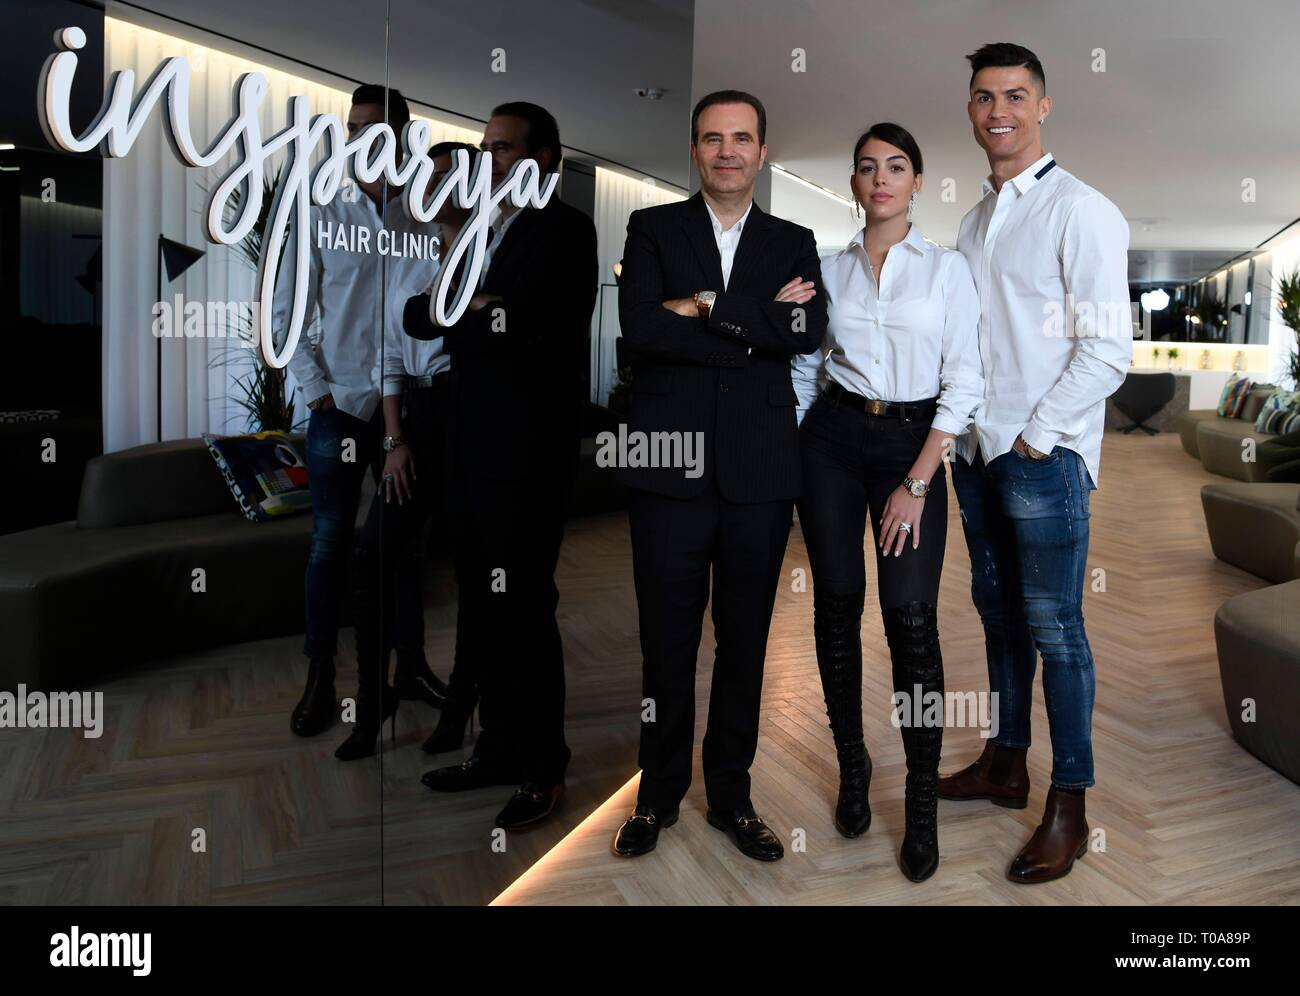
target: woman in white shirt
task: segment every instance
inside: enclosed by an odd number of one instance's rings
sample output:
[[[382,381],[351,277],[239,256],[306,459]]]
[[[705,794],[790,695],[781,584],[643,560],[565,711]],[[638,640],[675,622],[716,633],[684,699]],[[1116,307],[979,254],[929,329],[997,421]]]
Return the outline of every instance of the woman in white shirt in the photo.
[[[916,882],[931,876],[938,864],[936,783],[942,734],[942,703],[935,723],[917,722],[935,715],[929,703],[942,700],[944,680],[935,616],[947,527],[947,489],[942,457],[968,426],[984,391],[977,340],[980,303],[964,256],[924,239],[910,220],[916,194],[922,189],[922,158],[913,136],[896,124],[879,123],[862,135],[854,147],[851,188],[866,225],[842,252],[823,261],[823,282],[829,297],[829,326],[822,351],[794,358],[792,374],[799,399],[804,489],[798,512],[814,578],[814,628],[817,658],[842,778],[834,823],[845,837],[865,833],[872,819],[867,795],[872,765],[862,735],[860,629],[866,583],[863,546],[868,512],[875,536],[878,591],[892,661],[897,725],[901,726],[907,760],[906,831],[899,858],[903,873]]]

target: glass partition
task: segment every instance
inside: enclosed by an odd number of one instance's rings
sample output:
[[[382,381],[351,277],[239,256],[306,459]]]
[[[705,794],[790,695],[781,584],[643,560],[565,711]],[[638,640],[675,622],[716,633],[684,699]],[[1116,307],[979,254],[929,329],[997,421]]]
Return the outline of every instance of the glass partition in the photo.
[[[0,689],[19,720],[0,727],[10,786],[0,803],[0,893],[10,902],[70,904],[380,903],[380,785],[374,764],[336,762],[335,748],[356,726],[352,533],[380,458],[371,418],[377,413],[383,270],[344,244],[381,227],[380,206],[348,179],[325,204],[304,200],[306,170],[326,161],[330,148],[304,132],[314,114],[346,140],[348,121],[383,120],[386,3],[354,2],[348,23],[322,20],[295,32],[246,8],[217,10],[180,0],[104,11],[83,3],[4,4],[7,103],[0,131],[0,203],[9,355],[0,375],[0,439],[8,487],[0,527],[0,616],[6,637]],[[376,88],[362,107],[353,98],[362,71]],[[296,122],[304,131],[291,145],[275,138]]]

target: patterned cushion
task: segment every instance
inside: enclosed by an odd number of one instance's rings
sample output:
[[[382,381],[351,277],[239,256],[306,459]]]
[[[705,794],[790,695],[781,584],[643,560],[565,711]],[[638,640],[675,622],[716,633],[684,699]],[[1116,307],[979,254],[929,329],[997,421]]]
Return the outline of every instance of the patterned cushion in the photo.
[[[311,509],[311,503],[305,459],[288,435],[277,430],[242,436],[220,437],[204,433],[203,438],[243,514],[251,521],[262,522]]]
[[[1223,417],[1235,418],[1239,417],[1251,384],[1248,378],[1234,376],[1228,381],[1223,390],[1218,408],[1218,414]]]
[[[1281,427],[1300,412],[1300,391],[1290,391],[1283,389],[1277,389],[1269,396],[1255,421],[1256,431],[1263,433],[1280,433],[1289,431]]]

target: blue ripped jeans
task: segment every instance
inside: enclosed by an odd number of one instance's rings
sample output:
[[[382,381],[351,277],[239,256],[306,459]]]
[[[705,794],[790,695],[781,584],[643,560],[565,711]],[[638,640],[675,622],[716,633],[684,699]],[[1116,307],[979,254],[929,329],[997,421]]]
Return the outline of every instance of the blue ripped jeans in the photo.
[[[972,568],[972,598],[984,625],[990,690],[998,694],[999,732],[994,744],[1025,749],[1031,744],[1030,718],[1034,678],[1039,654],[1043,660],[1043,688],[1053,752],[1052,784],[1060,788],[1089,788],[1094,782],[1090,724],[1095,693],[1094,662],[1083,624],[1082,601],[1089,537],[1089,492],[1094,486],[1082,459],[1075,451],[1057,445],[1046,459],[1035,461],[1012,449],[986,465],[977,453],[973,466],[960,457],[952,459],[953,487],[959,501]]]

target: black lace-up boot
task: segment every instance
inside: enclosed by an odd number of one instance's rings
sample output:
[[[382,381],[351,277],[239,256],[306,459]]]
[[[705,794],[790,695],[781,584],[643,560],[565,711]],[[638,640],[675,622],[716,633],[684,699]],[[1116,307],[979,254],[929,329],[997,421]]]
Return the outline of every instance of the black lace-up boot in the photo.
[[[937,837],[937,782],[943,731],[943,670],[937,627],[936,607],[918,601],[884,611],[884,624],[891,655],[895,694],[904,693],[906,706],[901,728],[907,767],[905,804],[906,830],[899,857],[900,868],[908,878],[918,882],[929,878],[937,868],[939,857]],[[938,723],[917,722],[936,695],[938,703]]]
[[[865,833],[870,826],[871,816],[868,794],[872,765],[864,742],[861,705],[862,667],[860,628],[864,599],[863,591],[841,596],[816,588],[814,594],[814,632],[817,656],[829,721],[836,749],[840,773],[840,787],[835,813],[835,826],[843,836],[853,838]]]

